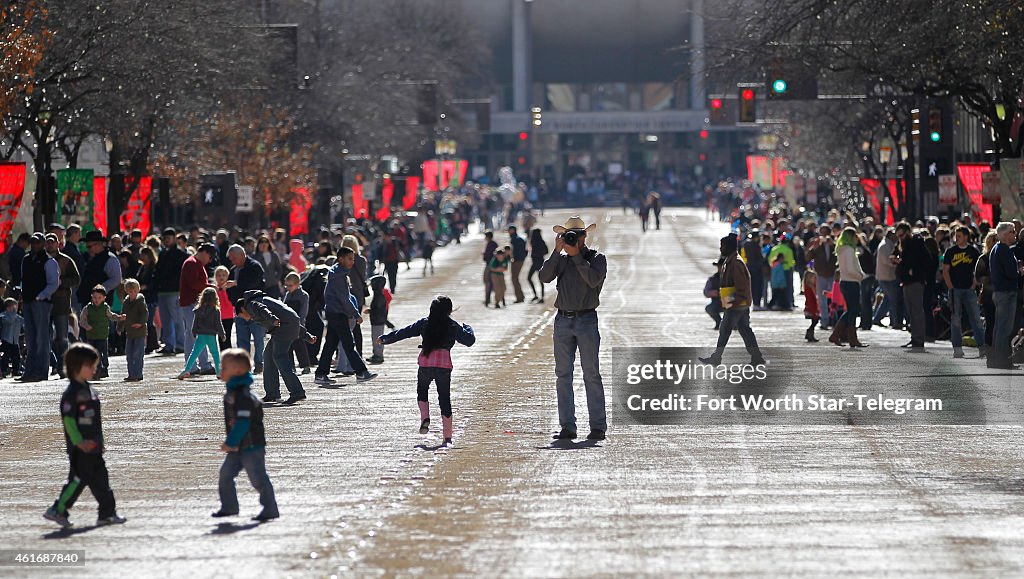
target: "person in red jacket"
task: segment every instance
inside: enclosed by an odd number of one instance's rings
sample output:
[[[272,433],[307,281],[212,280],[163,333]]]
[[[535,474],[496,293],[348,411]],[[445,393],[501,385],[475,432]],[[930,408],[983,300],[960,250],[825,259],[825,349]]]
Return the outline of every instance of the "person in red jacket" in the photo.
[[[185,352],[186,360],[190,357],[195,341],[192,331],[195,316],[194,308],[203,290],[210,285],[206,267],[211,262],[217,251],[214,245],[207,243],[200,246],[196,253],[186,259],[182,267],[179,284],[179,305],[185,333]],[[205,350],[199,357],[198,368],[187,368],[184,370],[190,374],[214,374],[215,371]]]
[[[804,315],[806,319],[810,319],[811,323],[805,333],[805,339],[809,342],[818,342],[814,334],[815,326],[819,322],[820,314],[816,290],[817,277],[813,269],[809,269],[804,273],[803,286],[803,293],[805,301]]]

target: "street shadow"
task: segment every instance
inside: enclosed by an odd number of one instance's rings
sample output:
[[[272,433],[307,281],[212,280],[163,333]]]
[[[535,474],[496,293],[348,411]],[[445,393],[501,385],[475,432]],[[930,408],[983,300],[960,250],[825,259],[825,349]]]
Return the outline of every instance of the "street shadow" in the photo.
[[[567,439],[555,439],[547,446],[534,447],[539,450],[578,450],[600,448],[599,441],[585,439],[578,441]]]
[[[263,524],[262,520],[254,522],[240,524],[229,522],[222,522],[217,524],[208,534],[213,535],[228,535],[253,529]]]
[[[906,377],[911,378],[958,378],[981,377],[1013,377],[1024,378],[1024,373],[980,373],[974,374],[958,373],[956,374],[940,374],[918,375],[911,375]]]
[[[995,476],[967,475],[951,475],[942,477],[938,476],[929,477],[930,480],[943,481],[958,485],[967,485],[980,490],[1003,494],[1024,495],[1024,479],[1020,478],[1006,478]]]
[[[62,528],[42,535],[41,538],[45,540],[64,539],[92,531],[101,527],[94,525],[88,526],[66,528]]]
[[[419,449],[425,451],[436,451],[445,448],[453,448],[453,447],[442,442],[442,443],[432,446],[424,444],[420,444],[415,446],[414,448]]]
[[[341,389],[344,385],[345,384],[335,383],[337,384],[332,384],[328,385],[320,384],[317,385],[317,388],[324,389]]]

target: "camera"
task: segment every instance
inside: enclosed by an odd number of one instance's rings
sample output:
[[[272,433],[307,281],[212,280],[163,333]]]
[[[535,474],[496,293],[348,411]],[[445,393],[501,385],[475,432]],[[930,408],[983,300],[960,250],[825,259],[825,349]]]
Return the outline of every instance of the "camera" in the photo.
[[[576,231],[568,230],[561,236],[566,246],[576,246],[580,234]]]

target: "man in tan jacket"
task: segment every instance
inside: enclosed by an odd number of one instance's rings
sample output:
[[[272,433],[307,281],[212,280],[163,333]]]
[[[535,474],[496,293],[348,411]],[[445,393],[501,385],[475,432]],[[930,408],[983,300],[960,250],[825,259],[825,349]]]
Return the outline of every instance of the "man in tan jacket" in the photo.
[[[751,285],[751,278],[746,266],[738,257],[738,245],[736,236],[731,234],[722,238],[720,244],[721,257],[720,274],[721,283],[720,293],[724,310],[723,320],[719,328],[720,332],[716,349],[710,356],[699,358],[702,363],[716,365],[720,364],[724,350],[734,329],[738,331],[751,358],[751,365],[766,364],[750,325]]]

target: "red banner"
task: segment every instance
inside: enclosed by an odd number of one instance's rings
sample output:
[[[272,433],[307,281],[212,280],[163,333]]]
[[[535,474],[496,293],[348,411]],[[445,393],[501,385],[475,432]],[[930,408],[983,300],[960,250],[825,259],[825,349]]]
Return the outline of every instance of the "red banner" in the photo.
[[[352,186],[352,213],[355,218],[368,217],[368,212],[369,202],[363,199],[363,184],[356,184]]]
[[[992,205],[984,202],[982,198],[982,175],[992,170],[989,164],[982,164],[962,163],[957,165],[957,170],[961,183],[969,198],[975,223],[985,220],[992,224],[993,214]]]
[[[26,174],[26,167],[25,163],[5,162],[0,162],[0,253],[7,252],[8,242],[21,205],[24,191]]]
[[[430,191],[437,191],[449,187],[460,187],[464,184],[468,166],[468,161],[459,159],[439,161],[435,160],[428,160],[423,163],[423,182],[426,189]]]
[[[127,202],[126,208],[122,213],[120,219],[120,231],[129,232],[134,229],[141,229],[144,238],[149,235],[151,227],[151,208],[152,176],[142,176]],[[125,175],[125,192],[130,191],[134,185],[134,176]]]
[[[95,176],[93,182],[93,222],[95,227],[102,232],[105,237],[107,234],[107,210],[106,206],[107,192],[107,177],[103,176]]]
[[[403,210],[411,210],[416,204],[420,180],[419,176],[407,176],[406,181],[405,190],[402,202]]]
[[[861,179],[860,183],[863,187],[865,196],[870,202],[876,218],[881,216],[884,198],[880,188],[880,184],[879,180],[873,179]],[[895,224],[894,209],[898,210],[899,206],[900,189],[902,182],[895,179],[891,179],[887,181],[892,203],[888,208],[885,220],[885,225],[890,226]]]
[[[390,207],[394,192],[394,184],[390,178],[386,178],[383,182],[382,189],[382,197],[381,206],[375,213],[376,221],[384,221],[390,218],[391,214]]]
[[[309,235],[309,214],[312,207],[312,200],[308,189],[304,188],[297,188],[293,190],[289,223],[290,229],[290,236]]]

